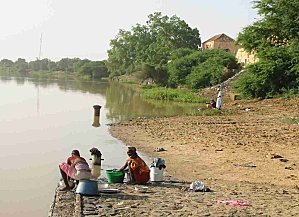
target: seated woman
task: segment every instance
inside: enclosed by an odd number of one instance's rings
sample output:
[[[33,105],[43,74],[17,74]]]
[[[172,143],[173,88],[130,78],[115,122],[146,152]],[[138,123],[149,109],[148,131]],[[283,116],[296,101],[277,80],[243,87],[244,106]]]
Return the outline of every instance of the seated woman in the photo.
[[[129,157],[126,161],[126,163],[118,170],[116,171],[121,171],[128,170],[131,181],[129,182],[132,184],[144,184],[148,182],[150,178],[150,172],[149,168],[144,161],[144,160],[139,157],[136,151],[136,148],[134,147],[128,147],[128,149],[127,153]]]
[[[60,171],[65,185],[66,186],[62,188],[59,190],[65,191],[63,190],[68,190],[72,189],[68,182],[71,178],[77,181],[83,179],[90,179],[91,175],[91,171],[88,164],[84,158],[80,157],[80,154],[78,150],[73,150],[71,154],[72,156],[67,159],[67,162],[62,162],[59,166]]]
[[[206,105],[207,108],[216,108],[216,101],[213,99],[211,99],[210,102],[207,102]]]

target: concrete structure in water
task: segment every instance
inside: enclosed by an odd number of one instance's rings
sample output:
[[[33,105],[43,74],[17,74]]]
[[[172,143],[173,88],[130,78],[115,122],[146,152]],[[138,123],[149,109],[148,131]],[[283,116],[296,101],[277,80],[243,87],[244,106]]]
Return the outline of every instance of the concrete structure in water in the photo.
[[[93,127],[97,127],[101,126],[100,123],[100,110],[102,106],[98,105],[95,105],[93,106],[94,110],[94,120],[92,125]]]

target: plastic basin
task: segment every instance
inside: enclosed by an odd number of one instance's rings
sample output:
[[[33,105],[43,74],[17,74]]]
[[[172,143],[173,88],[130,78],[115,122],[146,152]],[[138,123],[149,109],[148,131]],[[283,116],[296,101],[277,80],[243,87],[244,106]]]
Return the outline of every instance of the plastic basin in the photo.
[[[125,174],[125,172],[123,171],[115,172],[117,171],[110,170],[106,170],[107,177],[108,181],[108,183],[123,183],[124,178]]]
[[[84,195],[98,195],[99,191],[98,193],[98,185],[97,181],[93,180],[80,180],[78,185],[76,189],[76,193],[78,193]]]

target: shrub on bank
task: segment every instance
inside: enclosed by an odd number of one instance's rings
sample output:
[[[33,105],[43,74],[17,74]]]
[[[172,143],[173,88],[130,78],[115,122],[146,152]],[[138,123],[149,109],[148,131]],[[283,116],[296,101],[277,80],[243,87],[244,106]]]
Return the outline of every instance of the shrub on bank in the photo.
[[[189,90],[176,89],[166,88],[164,87],[144,86],[141,92],[143,97],[147,98],[148,99],[162,100],[171,101],[190,102],[195,103],[205,103],[208,99],[205,97],[200,97],[198,96],[194,93]]]

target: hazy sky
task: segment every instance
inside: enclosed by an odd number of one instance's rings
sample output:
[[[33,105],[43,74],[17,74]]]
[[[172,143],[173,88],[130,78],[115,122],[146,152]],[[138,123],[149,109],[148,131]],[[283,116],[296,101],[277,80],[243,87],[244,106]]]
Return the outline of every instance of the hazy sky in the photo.
[[[117,34],[120,29],[129,30],[138,23],[143,25],[148,19],[148,15],[155,12],[159,12],[170,17],[176,15],[187,23],[192,28],[197,28],[201,35],[203,41],[217,34],[225,33],[235,39],[242,28],[252,23],[257,17],[256,12],[252,7],[251,0],[125,0],[14,0],[0,0],[0,59],[8,59],[15,60],[19,57],[24,58],[28,61],[35,60],[39,55],[41,34],[42,34],[41,53],[41,58],[48,58],[55,61],[65,57],[73,58],[78,57],[82,59],[87,58],[93,60],[102,60],[107,59],[107,50],[110,48],[109,43]]]

